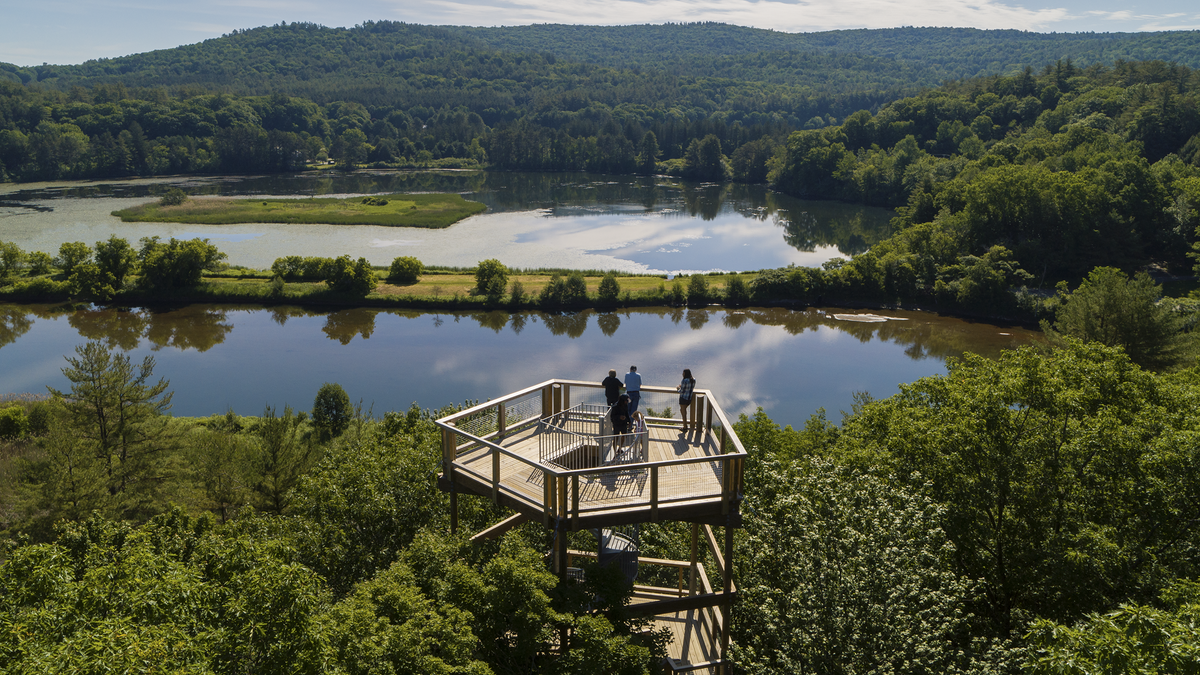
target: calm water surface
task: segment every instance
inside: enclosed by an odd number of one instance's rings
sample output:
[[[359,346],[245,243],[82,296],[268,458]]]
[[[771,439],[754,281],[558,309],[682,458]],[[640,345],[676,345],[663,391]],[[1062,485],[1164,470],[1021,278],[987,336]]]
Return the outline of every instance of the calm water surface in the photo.
[[[875,324],[840,320],[833,315],[850,310],[721,309],[693,310],[663,308],[603,313],[590,311],[568,314],[486,312],[447,314],[360,309],[318,313],[295,307],[257,308],[196,305],[176,310],[82,310],[33,305],[0,305],[0,393],[45,392],[45,387],[69,388],[62,374],[63,356],[88,339],[101,340],[139,360],[149,354],[157,360],[155,375],[170,379],[176,415],[210,415],[231,408],[241,414],[259,414],[266,404],[307,410],[322,382],[336,382],[377,412],[406,408],[414,401],[425,407],[496,397],[553,377],[600,381],[611,367],[622,373],[635,364],[648,384],[675,386],[684,367],[691,368],[701,388],[713,389],[728,413],[752,412],[760,405],[779,423],[798,425],[823,406],[835,422],[860,390],[882,398],[898,392],[898,384],[945,371],[945,359],[968,350],[994,356],[1002,349],[1030,342],[1036,333],[914,312],[877,312],[893,319]],[[648,403],[656,407],[675,403],[666,398]]]
[[[81,241],[91,244],[115,233],[134,242],[143,237],[209,238],[229,255],[229,263],[263,269],[283,255],[367,257],[375,265],[385,265],[399,255],[414,255],[427,264],[469,266],[493,256],[511,267],[551,267],[658,273],[753,270],[791,265],[817,266],[830,258],[858,254],[889,233],[890,210],[831,202],[801,200],[774,193],[762,186],[693,183],[666,177],[638,177],[583,174],[456,172],[361,172],[347,175],[330,172],[258,177],[201,177],[86,183],[0,185],[0,240],[15,242],[24,249],[56,253],[62,242]],[[153,199],[173,184],[194,195],[257,196],[340,196],[400,192],[456,192],[487,205],[489,210],[444,229],[279,224],[189,225],[122,222],[110,212]]]

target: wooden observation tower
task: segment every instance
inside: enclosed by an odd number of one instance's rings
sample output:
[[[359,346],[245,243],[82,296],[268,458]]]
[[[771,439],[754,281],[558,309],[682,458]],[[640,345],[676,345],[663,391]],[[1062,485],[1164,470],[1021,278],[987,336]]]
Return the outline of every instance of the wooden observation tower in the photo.
[[[656,627],[668,627],[672,634],[668,663],[672,672],[727,672],[730,609],[738,594],[733,580],[734,530],[740,526],[745,451],[726,416],[709,390],[696,390],[692,405],[700,430],[683,432],[678,419],[648,417],[629,434],[615,434],[609,421],[602,386],[593,382],[550,380],[437,420],[443,435],[443,471],[438,484],[451,495],[452,529],[458,530],[457,493],[483,495],[517,514],[472,537],[473,541],[496,537],[526,520],[538,521],[554,532],[553,570],[564,579],[574,571],[572,560],[583,557],[617,560],[629,578],[636,579],[638,567],[655,566],[676,569],[676,588],[635,584],[630,612],[655,619]],[[691,553],[688,562],[640,557],[636,533],[638,524],[679,520],[691,524]],[[641,410],[677,405],[675,388],[642,386]],[[566,535],[579,529],[597,532],[597,551],[570,550]],[[708,546],[720,572],[721,588],[714,588],[698,555],[700,546]],[[714,534],[712,525],[724,527],[723,543]]]

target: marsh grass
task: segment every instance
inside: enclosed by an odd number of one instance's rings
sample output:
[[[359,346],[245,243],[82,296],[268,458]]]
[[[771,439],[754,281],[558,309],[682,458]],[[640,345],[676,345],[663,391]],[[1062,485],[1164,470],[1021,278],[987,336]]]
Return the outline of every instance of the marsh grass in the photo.
[[[292,224],[370,225],[404,227],[443,228],[486,209],[483,204],[466,200],[456,194],[389,194],[372,196],[388,203],[381,205],[363,203],[363,198],[249,199],[192,198],[177,206],[165,206],[152,202],[113,212],[125,222],[163,222],[197,224],[281,223]]]

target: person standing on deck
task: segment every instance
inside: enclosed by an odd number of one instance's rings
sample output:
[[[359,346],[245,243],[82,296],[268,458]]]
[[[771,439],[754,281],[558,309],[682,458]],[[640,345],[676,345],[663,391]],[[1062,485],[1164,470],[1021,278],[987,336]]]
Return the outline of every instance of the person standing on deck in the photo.
[[[630,400],[629,413],[632,415],[637,410],[640,399],[640,390],[642,383],[641,377],[637,372],[637,366],[630,366],[630,369],[625,378],[626,393]]]
[[[682,419],[682,430],[686,433],[689,428],[688,417],[689,409],[693,399],[694,386],[696,381],[692,376],[690,369],[684,369],[681,383],[677,388],[679,395],[679,403]],[[691,428],[698,430],[699,426],[694,413]]]
[[[620,390],[623,385],[620,379],[617,378],[615,369],[610,369],[606,378],[601,383],[605,390],[607,406],[612,407],[616,402],[620,395]]]

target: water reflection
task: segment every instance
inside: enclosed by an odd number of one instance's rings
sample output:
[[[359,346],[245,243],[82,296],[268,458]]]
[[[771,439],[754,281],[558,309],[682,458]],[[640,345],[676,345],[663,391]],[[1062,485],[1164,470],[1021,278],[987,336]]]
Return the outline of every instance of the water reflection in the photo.
[[[154,351],[169,347],[181,350],[193,349],[199,352],[205,352],[222,343],[233,329],[233,324],[228,322],[227,310],[208,305],[193,305],[182,308],[166,310],[156,309],[104,309],[90,308],[73,311],[68,314],[68,322],[84,338],[103,342],[110,347],[128,351],[138,348],[143,337]]]
[[[12,392],[41,392],[45,386],[68,387],[62,376],[63,356],[87,339],[100,340],[137,358],[153,352],[159,364],[156,374],[172,381],[176,415],[207,415],[231,408],[246,415],[260,412],[264,403],[307,408],[322,382],[339,382],[356,398],[376,403],[376,411],[405,408],[415,400],[426,406],[498,396],[552,377],[600,379],[606,370],[637,364],[650,383],[675,383],[682,367],[692,368],[704,387],[716,391],[730,413],[751,412],[759,404],[783,423],[800,424],[817,408],[848,409],[857,390],[887,397],[897,384],[944,371],[943,359],[969,351],[991,355],[1034,338],[1032,332],[911,312],[882,312],[893,319],[873,324],[839,320],[832,311],[759,308],[740,310],[657,307],[615,311],[562,313],[481,311],[462,313],[431,313],[361,309],[333,311],[283,306],[258,309],[241,306],[203,305],[160,310],[0,304],[0,388]]]
[[[607,337],[619,336],[623,321],[642,316],[655,317],[694,331],[703,331],[714,317],[727,329],[736,330],[746,325],[778,327],[791,336],[830,327],[863,343],[882,341],[905,345],[905,355],[915,360],[956,356],[968,351],[995,356],[1001,349],[1028,342],[1038,333],[1018,327],[998,326],[920,312],[896,311],[881,312],[891,320],[867,322],[837,319],[837,313],[854,314],[849,310],[762,308],[745,309],[658,307],[606,311],[586,310],[578,312],[511,312],[497,310],[455,313],[429,313],[412,310],[386,310],[375,308],[360,308],[329,311],[292,306],[253,307],[239,306],[193,305],[175,309],[96,308],[92,306],[0,305],[0,347],[14,342],[30,330],[36,318],[51,318],[63,314],[82,339],[101,341],[111,348],[129,351],[146,345],[155,350],[169,348],[205,352],[224,342],[236,326],[229,313],[262,312],[281,328],[294,318],[324,318],[321,331],[328,339],[347,346],[356,338],[368,341],[376,331],[377,315],[431,320],[435,328],[444,324],[444,315],[458,322],[465,318],[497,335],[506,330],[519,336],[529,323],[542,323],[551,335],[577,339],[587,334],[593,316],[600,333]]]
[[[28,332],[33,324],[28,311],[20,307],[8,305],[9,306],[0,306],[0,347],[10,344]]]
[[[831,202],[805,201],[775,193],[760,185],[696,183],[668,177],[607,176],[588,174],[472,172],[368,172],[318,173],[248,177],[203,177],[0,187],[0,239],[13,241],[27,250],[55,251],[63,241],[96,241],[116,232],[133,240],[143,236],[208,237],[229,253],[231,263],[267,268],[277,256],[351,254],[384,265],[397,255],[416,255],[428,264],[471,265],[486,257],[500,257],[512,267],[541,267],[550,259],[560,266],[658,272],[759,269],[790,264],[817,265],[831,257],[859,254],[890,233],[890,210]],[[354,226],[310,226],[255,224],[217,226],[119,223],[109,212],[155,196],[175,185],[194,195],[279,196],[366,194],[392,192],[457,192],[487,205],[489,211],[443,230]]]
[[[338,341],[342,346],[350,343],[354,337],[360,336],[365,340],[370,338],[375,329],[375,321],[376,311],[368,309],[354,309],[334,312],[328,315],[323,331],[330,339]]]

